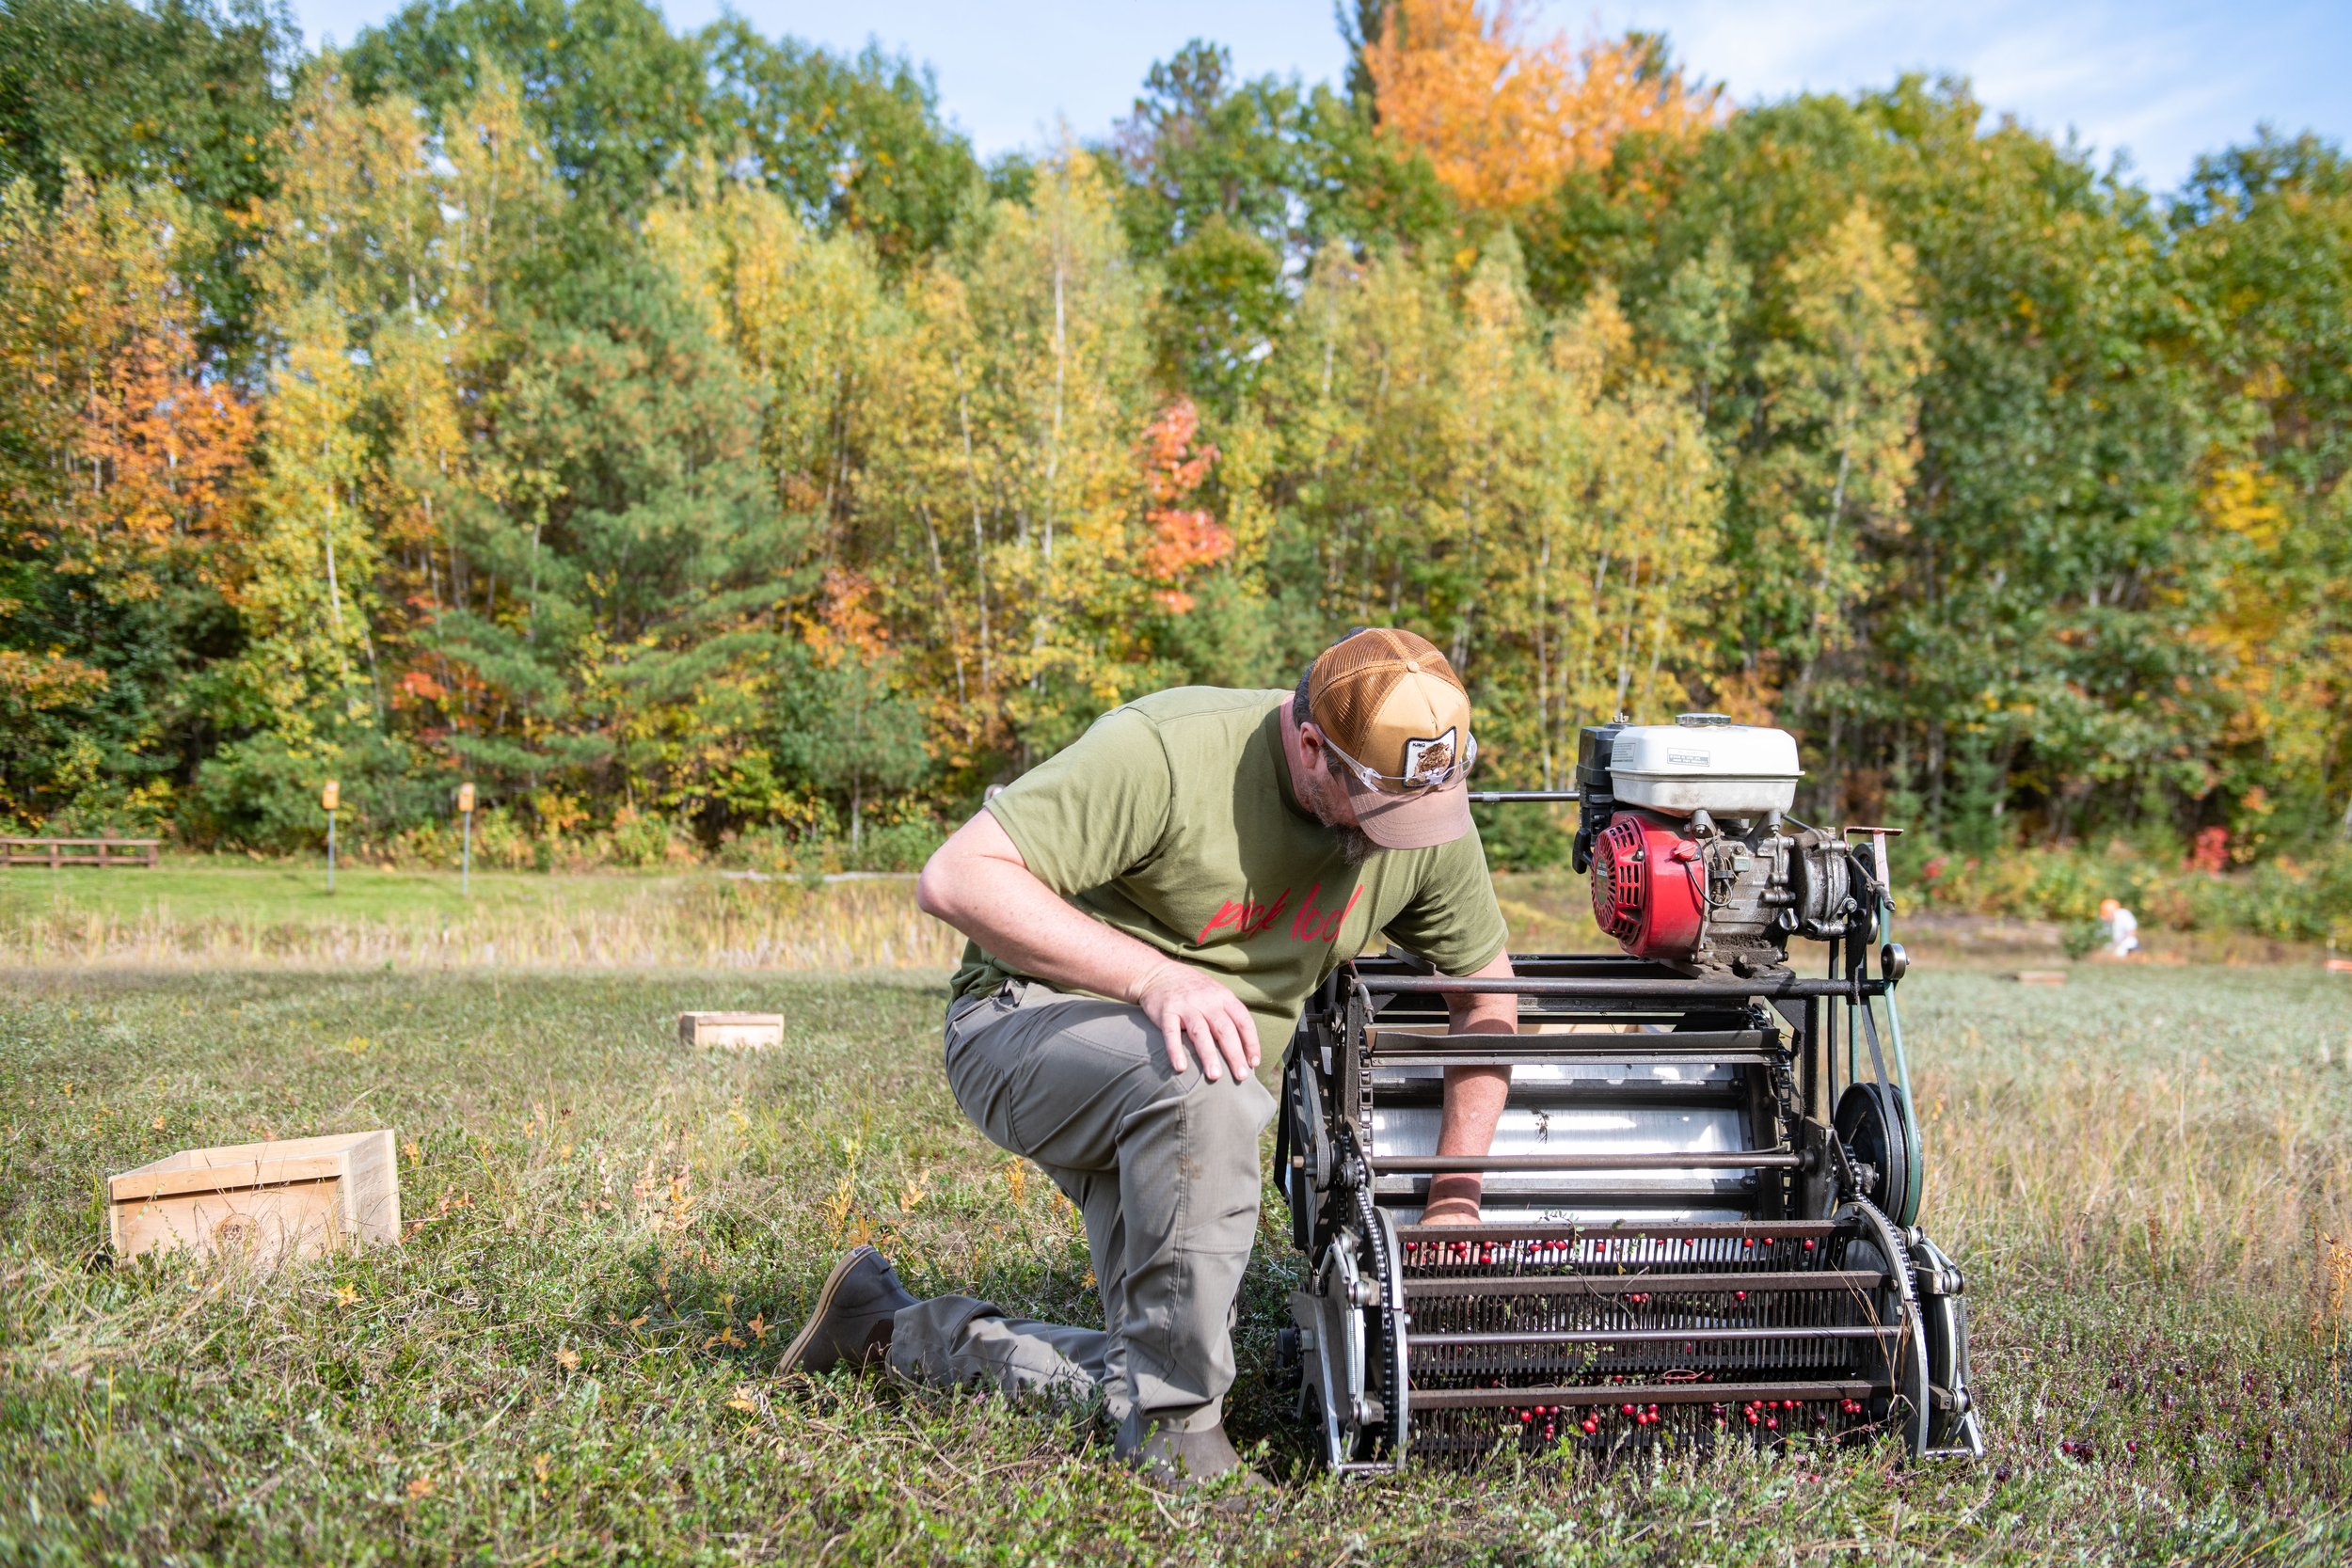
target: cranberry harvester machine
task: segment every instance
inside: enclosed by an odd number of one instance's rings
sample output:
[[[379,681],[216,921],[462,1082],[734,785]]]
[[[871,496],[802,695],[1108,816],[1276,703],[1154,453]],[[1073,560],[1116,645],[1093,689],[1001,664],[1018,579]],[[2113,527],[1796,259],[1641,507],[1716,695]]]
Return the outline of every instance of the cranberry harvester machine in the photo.
[[[1396,950],[1343,967],[1312,999],[1284,1058],[1277,1171],[1309,1276],[1278,1339],[1278,1375],[1292,1381],[1320,1458],[1339,1471],[1386,1470],[1410,1459],[1471,1464],[1497,1452],[1627,1454],[1728,1440],[1899,1437],[1915,1456],[1980,1456],[1961,1269],[1916,1227],[1924,1172],[1895,996],[1908,960],[1892,939],[1884,830],[1804,828],[1788,816],[1800,771],[1788,735],[1688,714],[1672,725],[1613,723],[1583,732],[1575,791],[1473,795],[1474,800],[1579,800],[1575,861],[1617,954],[1514,956],[1517,980],[1463,984]],[[1481,1157],[1435,1153],[1445,1069],[1508,1066],[1512,1090],[1492,1152]],[[1485,1173],[1482,1224],[1438,1227],[1418,1223],[1431,1177],[1454,1170]],[[1518,1034],[1450,1034],[1444,993],[1482,989],[1518,996]],[[1800,975],[1787,948],[1795,937],[1827,944],[1827,963]]]

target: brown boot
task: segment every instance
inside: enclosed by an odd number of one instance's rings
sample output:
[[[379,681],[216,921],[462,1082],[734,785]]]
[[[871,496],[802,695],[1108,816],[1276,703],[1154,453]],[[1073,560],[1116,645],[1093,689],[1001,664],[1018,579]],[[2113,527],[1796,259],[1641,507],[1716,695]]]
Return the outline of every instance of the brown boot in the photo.
[[[1120,1426],[1114,1445],[1116,1453],[1140,1473],[1149,1483],[1164,1490],[1185,1493],[1205,1489],[1232,1476],[1216,1506],[1222,1510],[1248,1509],[1255,1496],[1272,1492],[1272,1484],[1241,1459],[1220,1423],[1193,1433],[1153,1424],[1133,1414]]]
[[[888,1349],[897,1312],[917,1302],[899,1283],[891,1265],[870,1245],[859,1244],[841,1259],[821,1286],[807,1323],[785,1351],[777,1370],[818,1374],[844,1364],[859,1368],[882,1358]]]

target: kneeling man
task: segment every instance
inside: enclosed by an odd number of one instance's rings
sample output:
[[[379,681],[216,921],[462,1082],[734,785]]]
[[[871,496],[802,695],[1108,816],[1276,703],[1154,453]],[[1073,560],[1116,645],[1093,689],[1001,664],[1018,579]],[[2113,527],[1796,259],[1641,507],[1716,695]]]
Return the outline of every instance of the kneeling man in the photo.
[[[1101,1399],[1119,1426],[1118,1450],[1162,1480],[1201,1482],[1240,1465],[1221,1425],[1223,1397],[1233,1380],[1232,1311],[1259,1218],[1261,1133],[1276,1104],[1255,1075],[1264,1051],[1287,1039],[1313,989],[1380,932],[1456,977],[1509,976],[1504,927],[1469,812],[1465,777],[1475,754],[1467,692],[1439,650],[1409,631],[1359,629],[1319,656],[1295,691],[1176,689],[1114,709],[1069,747],[999,793],[930,859],[917,887],[920,906],[970,937],[946,1022],[946,1069],[960,1106],[995,1143],[1041,1165],[1082,1212],[1105,1321],[1102,1331],[1017,1320],[969,1295],[914,1300],[872,1248],[858,1247],[834,1270],[784,1366],[807,1371],[882,1360],[916,1382]],[[1459,1069],[1448,1073],[1439,1152],[1486,1153],[1508,1086],[1508,1069]],[[1454,1032],[1515,1030],[1515,996],[1449,996]],[[1434,1178],[1425,1220],[1475,1222],[1480,1178]]]

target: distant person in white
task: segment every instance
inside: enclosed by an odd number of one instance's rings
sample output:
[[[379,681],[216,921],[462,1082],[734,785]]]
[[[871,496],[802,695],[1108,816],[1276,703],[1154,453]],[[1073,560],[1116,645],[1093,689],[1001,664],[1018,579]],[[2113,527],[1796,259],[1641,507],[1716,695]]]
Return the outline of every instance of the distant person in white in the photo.
[[[2107,928],[2110,955],[2116,958],[2126,958],[2138,951],[2137,922],[2134,912],[2115,899],[2109,897],[2101,904],[2100,914]]]

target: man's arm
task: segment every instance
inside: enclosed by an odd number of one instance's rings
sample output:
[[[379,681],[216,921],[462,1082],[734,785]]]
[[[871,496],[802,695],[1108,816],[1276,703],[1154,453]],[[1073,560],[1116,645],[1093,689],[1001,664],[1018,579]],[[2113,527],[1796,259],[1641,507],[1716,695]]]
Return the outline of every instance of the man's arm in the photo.
[[[1029,870],[1023,854],[991,813],[983,809],[955,832],[927,862],[916,885],[918,907],[960,930],[987,952],[1021,971],[1060,986],[1121,999],[1140,1007],[1164,1035],[1170,1067],[1179,1074],[1189,1069],[1186,1038],[1199,1055],[1203,1077],[1215,1083],[1229,1070],[1236,1082],[1251,1073],[1262,1058],[1254,1020],[1236,996],[1216,979],[1091,918],[1068,903]]]
[[[1438,1154],[1485,1155],[1489,1152],[1510,1085],[1509,1068],[1450,1068],[1445,1074],[1443,1108],[1437,1149]],[[1451,1033],[1517,1034],[1518,998],[1512,994],[1449,993],[1446,997]],[[1422,1221],[1432,1224],[1473,1224],[1479,1220],[1484,1176],[1477,1174],[1434,1175]],[[1465,979],[1511,978],[1513,972],[1506,951]]]

